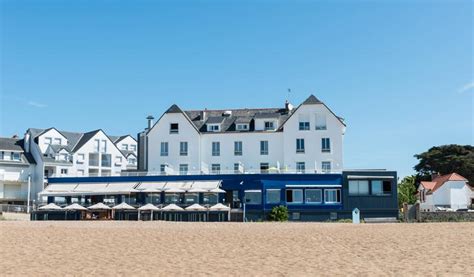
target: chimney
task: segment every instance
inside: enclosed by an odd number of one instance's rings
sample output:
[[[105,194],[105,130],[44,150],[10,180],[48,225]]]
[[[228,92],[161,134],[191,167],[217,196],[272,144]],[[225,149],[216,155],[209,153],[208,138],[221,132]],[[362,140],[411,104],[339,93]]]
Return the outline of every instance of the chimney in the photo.
[[[13,139],[17,139],[20,137],[16,134],[12,136]]]
[[[288,113],[292,111],[293,110],[293,106],[287,99],[285,102],[285,109],[287,113],[288,111]]]
[[[152,128],[153,124],[154,117],[151,115],[150,115],[146,118],[148,122],[148,125],[147,130],[150,130]]]
[[[438,173],[432,173],[431,175],[431,179],[432,181],[436,178],[440,176],[440,174]]]
[[[208,112],[206,107],[205,110],[204,110],[200,112],[200,118],[202,121],[206,121],[208,116]]]

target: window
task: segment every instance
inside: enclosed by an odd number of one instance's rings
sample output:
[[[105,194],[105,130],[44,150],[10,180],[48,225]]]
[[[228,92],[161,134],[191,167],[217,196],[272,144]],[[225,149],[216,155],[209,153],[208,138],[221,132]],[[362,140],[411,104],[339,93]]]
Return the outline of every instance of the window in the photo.
[[[369,182],[366,180],[352,180],[350,181],[349,182],[349,195],[368,195],[369,193]]]
[[[59,153],[59,159],[62,161],[69,161],[69,154],[65,153],[61,153],[60,155]]]
[[[218,203],[218,194],[216,193],[203,193],[203,204],[214,204]]]
[[[260,141],[260,154],[263,155],[267,155],[269,154],[269,150],[268,141]]]
[[[171,123],[170,126],[170,134],[178,134],[179,132],[179,124],[177,123]]]
[[[220,174],[220,169],[221,171],[220,164],[212,164],[211,167],[211,173],[214,174]]]
[[[299,129],[300,131],[305,130],[310,130],[310,123],[308,122],[299,122]]]
[[[236,126],[236,130],[239,131],[247,131],[249,129],[249,125],[247,124],[237,124]]]
[[[220,142],[212,142],[212,156],[220,156]]]
[[[137,145],[133,144],[131,145],[130,146],[130,150],[132,151],[136,151],[137,149]]]
[[[180,163],[179,168],[180,175],[187,175],[188,173],[188,164],[181,164]]]
[[[296,172],[299,173],[305,173],[305,162],[297,162],[296,165]]]
[[[84,176],[85,171],[83,169],[79,169],[78,171],[77,169],[77,175],[80,176]]]
[[[188,142],[180,142],[180,156],[187,156],[188,154]]]
[[[85,159],[85,154],[78,154],[76,163],[79,164],[83,164]]]
[[[242,156],[243,153],[242,148],[242,141],[235,141],[234,144],[234,155],[237,156]]]
[[[208,131],[213,132],[218,132],[219,130],[220,129],[218,124],[208,124],[207,127],[208,127]]]
[[[68,174],[68,169],[61,169],[60,171],[62,175]]]
[[[264,124],[264,130],[272,130],[276,129],[274,127],[274,122],[272,121],[265,121]]]
[[[326,122],[326,115],[322,114],[317,114],[316,117],[316,130],[325,130],[327,129]]]
[[[280,193],[280,189],[267,189],[266,192],[266,203],[269,204],[279,204],[281,200]]]
[[[168,167],[164,164],[161,164],[160,167],[160,174],[162,175],[166,175],[166,167]]]
[[[97,152],[98,153],[100,149],[100,141],[99,139],[95,139],[94,142],[94,152]]]
[[[99,154],[97,153],[89,153],[89,166],[99,166]]]
[[[124,150],[128,151],[128,144],[123,144],[122,146],[122,150]]]
[[[310,204],[321,203],[322,203],[322,193],[321,189],[306,189],[305,192],[305,199],[306,203]]]
[[[16,152],[12,152],[11,155],[11,160],[14,161],[20,161],[20,153]]]
[[[341,202],[341,198],[340,189],[327,189],[325,190],[324,191],[324,195],[325,203],[330,204],[339,203]]]
[[[234,163],[234,173],[237,174],[241,173],[240,164],[241,163]]]
[[[301,189],[287,189],[286,192],[286,202],[290,204],[295,203],[303,203],[303,190]]]
[[[52,144],[52,138],[50,137],[46,137],[45,139],[45,143],[44,141],[45,145],[49,145]]]
[[[107,140],[102,140],[101,151],[102,153],[106,153],[107,151]]]
[[[117,165],[121,165],[122,163],[122,157],[120,156],[116,156],[115,160],[115,164]]]
[[[131,165],[136,165],[136,159],[132,157],[131,157],[129,158],[128,159],[128,164]]]
[[[111,154],[102,154],[101,161],[101,166],[104,167],[111,167]]]
[[[54,144],[57,145],[61,145],[62,141],[61,138],[54,138]]]
[[[245,194],[244,199],[246,200],[244,200],[246,204],[254,205],[258,205],[262,203],[262,195],[261,190],[247,190],[243,193]]]
[[[161,156],[168,156],[168,142],[161,142],[160,153]]]
[[[260,173],[265,174],[269,172],[269,163],[260,163]]]
[[[299,138],[301,139],[296,139],[296,153],[304,153],[305,151],[305,146],[304,139],[303,139]]]
[[[175,203],[179,203],[180,201],[180,195],[177,193],[165,193],[165,202],[166,204]]]
[[[330,138],[322,138],[322,152],[329,152],[331,151],[330,142]]]
[[[371,181],[371,194],[374,195],[390,195],[391,193],[391,182],[389,181],[388,181],[375,180]]]
[[[4,152],[5,151],[1,151],[0,154],[0,160],[4,160],[4,155],[5,157]]]
[[[184,196],[184,203],[187,204],[199,203],[199,194],[197,193],[186,193]]]
[[[321,169],[322,167],[322,172],[329,173],[331,172],[331,162],[329,161],[323,161],[322,164]]]

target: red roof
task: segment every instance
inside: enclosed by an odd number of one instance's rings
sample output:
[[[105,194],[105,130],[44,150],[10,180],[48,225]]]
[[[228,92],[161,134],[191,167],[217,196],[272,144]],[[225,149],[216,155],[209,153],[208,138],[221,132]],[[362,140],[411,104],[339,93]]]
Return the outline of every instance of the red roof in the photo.
[[[452,173],[445,175],[436,177],[430,182],[423,181],[421,184],[424,188],[432,191],[432,192],[436,190],[442,186],[442,185],[448,181],[463,181],[468,182],[468,180],[462,176],[456,173]]]

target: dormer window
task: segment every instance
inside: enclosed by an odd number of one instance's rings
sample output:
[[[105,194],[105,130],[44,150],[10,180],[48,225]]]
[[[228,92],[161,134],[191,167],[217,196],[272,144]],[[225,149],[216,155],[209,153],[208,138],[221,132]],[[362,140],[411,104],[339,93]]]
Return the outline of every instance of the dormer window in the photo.
[[[170,134],[178,134],[179,132],[179,124],[177,123],[171,123],[170,126]]]
[[[248,131],[249,129],[249,125],[247,124],[237,124],[236,126],[236,130],[239,131]]]
[[[207,130],[210,132],[219,132],[220,128],[220,125],[216,124],[208,124],[207,126]]]
[[[50,137],[46,137],[45,139],[45,143],[44,141],[45,145],[49,145],[52,144],[52,138]]]
[[[60,139],[62,138],[54,138],[54,144],[57,145],[61,145],[62,140]]]
[[[12,152],[11,155],[11,160],[16,161],[20,161],[20,153],[16,152]]]
[[[264,130],[268,131],[269,130],[273,130],[275,129],[275,125],[273,121],[265,121],[264,124]]]

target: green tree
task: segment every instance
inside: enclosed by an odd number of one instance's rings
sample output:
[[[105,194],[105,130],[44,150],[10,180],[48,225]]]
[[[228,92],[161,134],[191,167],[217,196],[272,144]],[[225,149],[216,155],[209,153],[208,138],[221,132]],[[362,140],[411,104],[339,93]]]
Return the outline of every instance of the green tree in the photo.
[[[470,145],[456,145],[454,144],[450,145],[445,145],[433,147],[424,153],[413,155],[420,161],[414,168],[417,172],[417,180],[430,180],[431,173],[432,174],[438,173],[442,175],[456,172],[469,180],[470,184],[474,184],[474,147]]]
[[[401,182],[398,185],[398,200],[399,208],[401,208],[404,202],[405,203],[409,204],[413,204],[417,201],[416,194],[416,188],[415,184],[416,180],[416,176],[408,176],[404,178],[403,178]]]
[[[288,212],[288,208],[285,206],[275,206],[277,207],[273,207],[269,215],[269,219],[272,221],[279,221],[283,222],[284,221],[288,221],[289,216]]]

